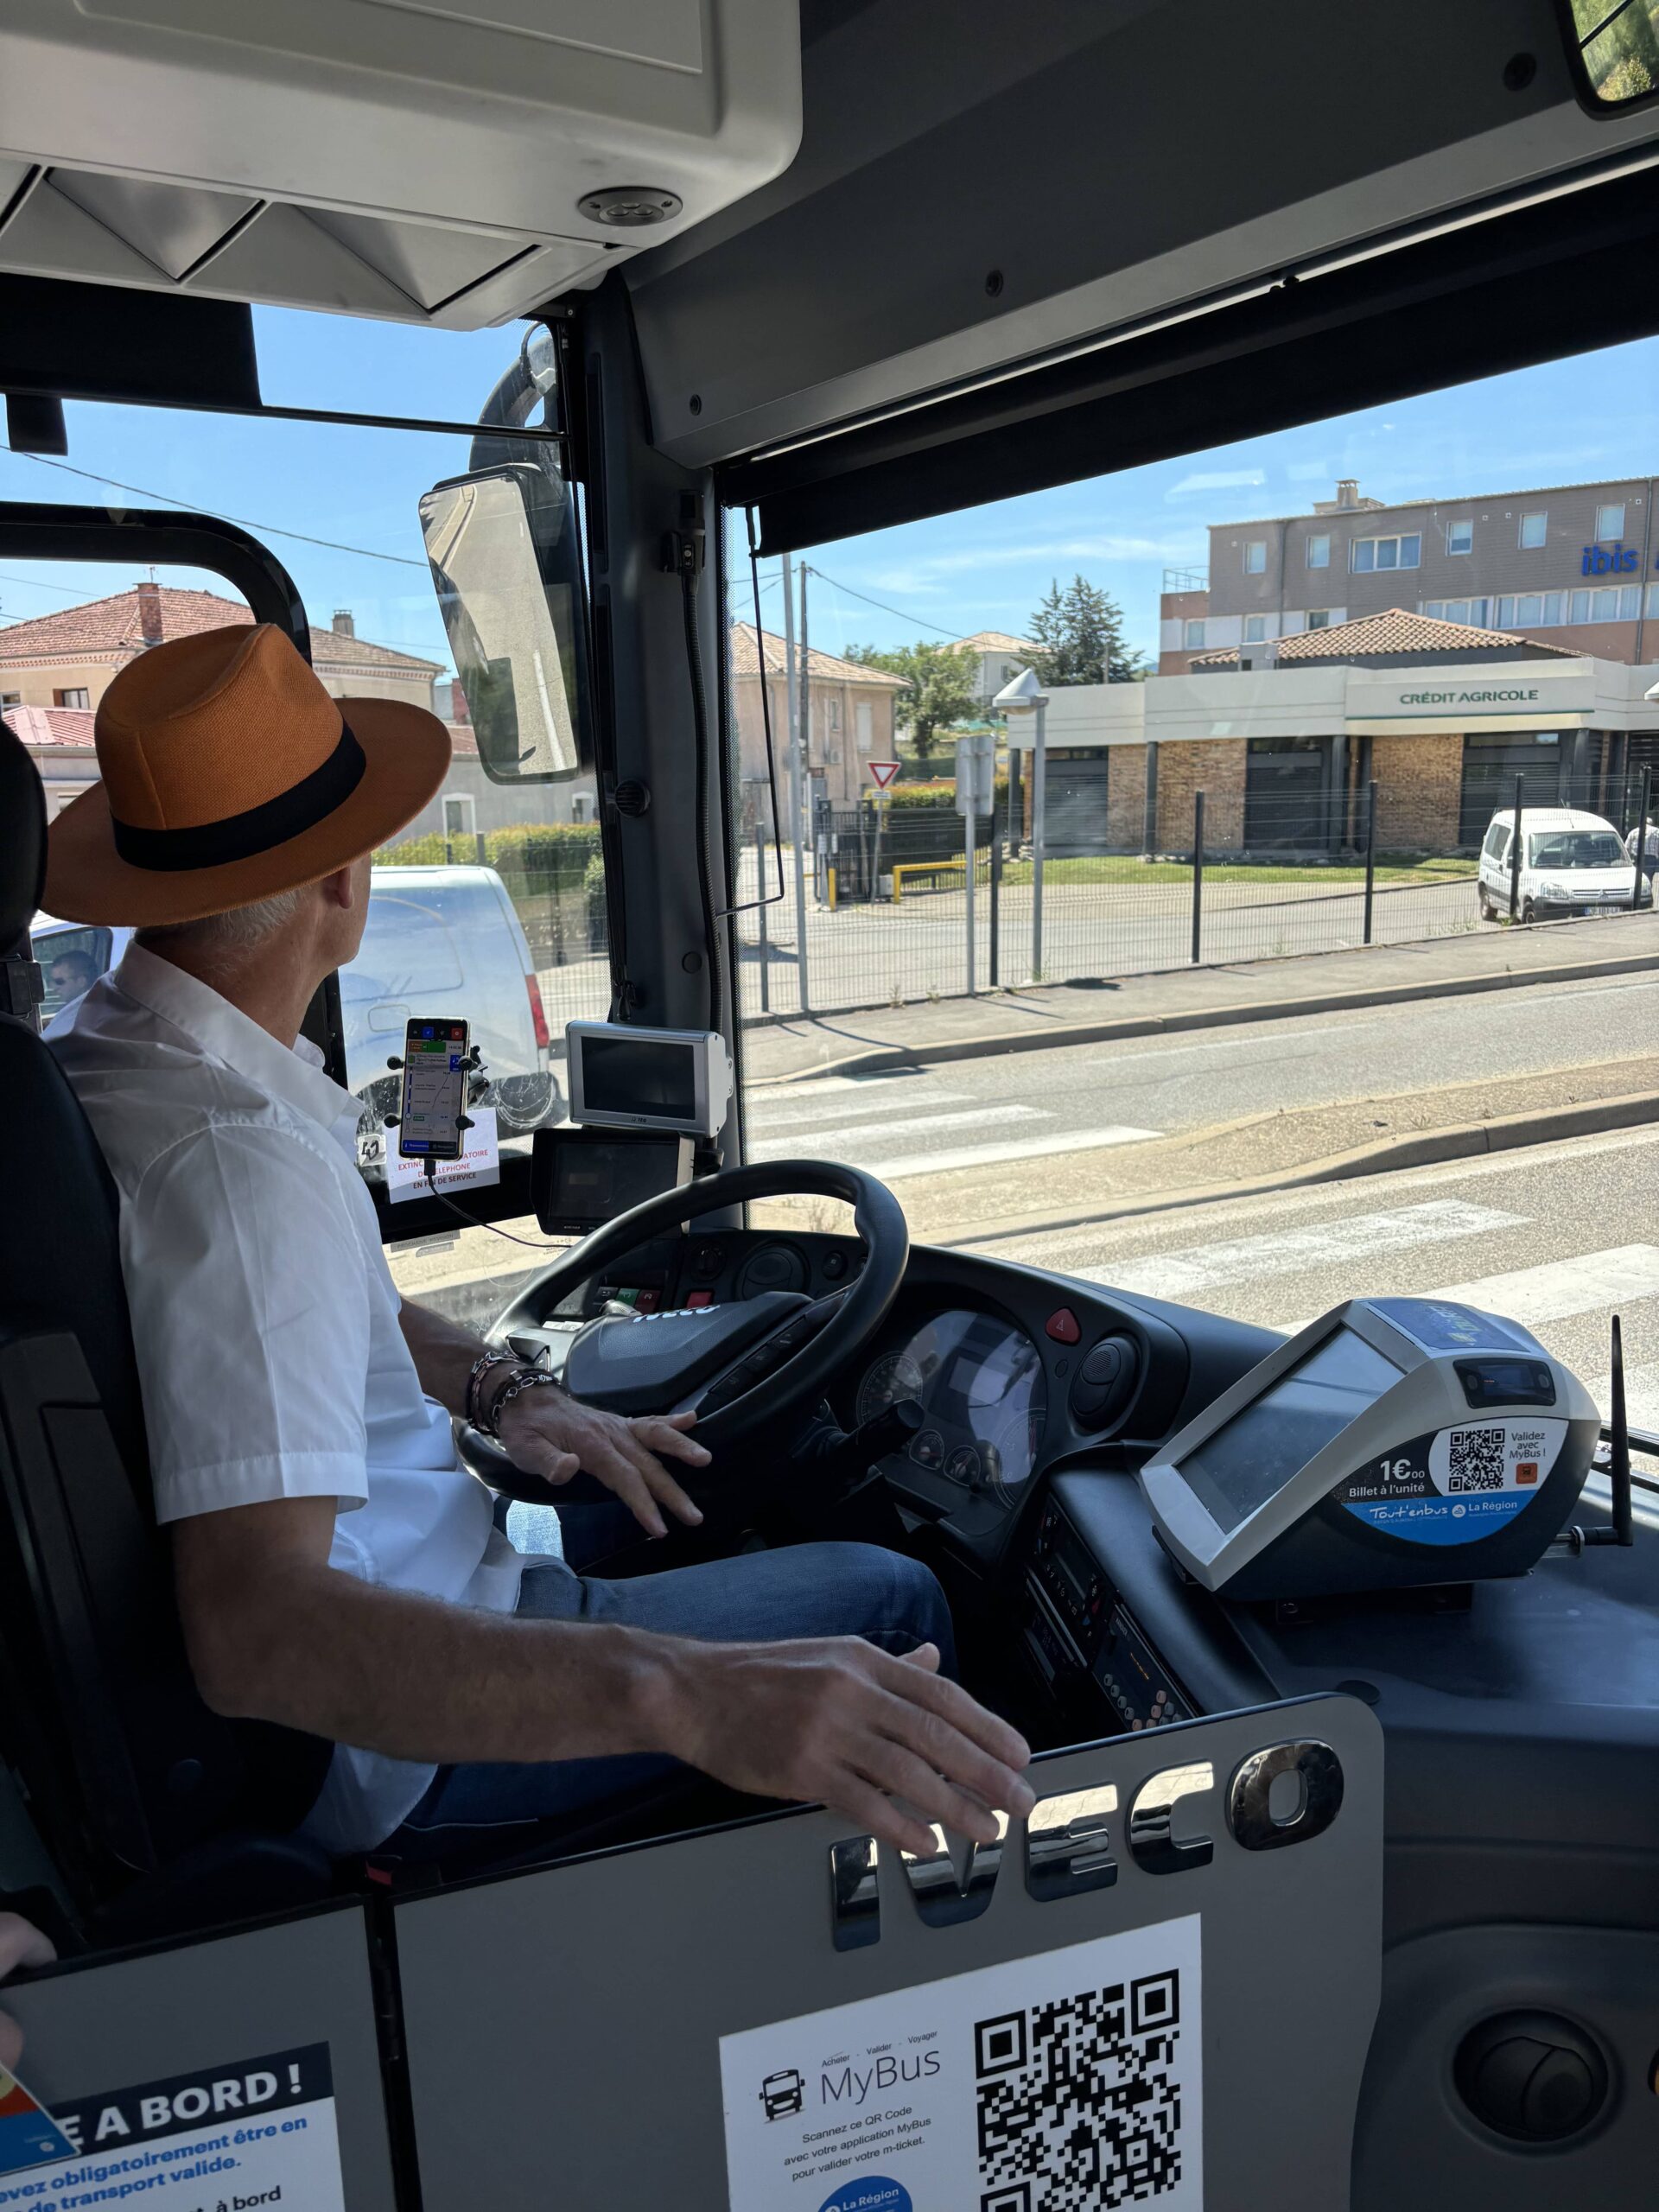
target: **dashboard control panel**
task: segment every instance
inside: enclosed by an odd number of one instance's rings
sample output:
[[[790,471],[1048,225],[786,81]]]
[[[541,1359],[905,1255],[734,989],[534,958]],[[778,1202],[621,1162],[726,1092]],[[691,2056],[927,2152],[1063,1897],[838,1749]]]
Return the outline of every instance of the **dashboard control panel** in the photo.
[[[1086,1673],[1123,1731],[1138,1732],[1193,1718],[1197,1711],[1144,1634],[1106,1573],[1052,1498],[1043,1506],[1027,1581],[1033,1603],[1027,1630],[1028,1647],[1044,1678],[1051,1681],[1061,1672]]]

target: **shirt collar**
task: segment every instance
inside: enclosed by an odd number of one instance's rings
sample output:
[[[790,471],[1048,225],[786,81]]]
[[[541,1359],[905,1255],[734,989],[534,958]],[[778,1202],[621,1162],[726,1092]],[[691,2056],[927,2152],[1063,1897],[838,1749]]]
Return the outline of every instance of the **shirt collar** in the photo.
[[[207,984],[135,942],[130,944],[111,979],[125,995],[186,1033],[205,1052],[332,1131],[346,1113],[355,1121],[360,1111],[359,1102],[323,1071],[322,1055],[310,1040],[301,1037],[290,1050]]]

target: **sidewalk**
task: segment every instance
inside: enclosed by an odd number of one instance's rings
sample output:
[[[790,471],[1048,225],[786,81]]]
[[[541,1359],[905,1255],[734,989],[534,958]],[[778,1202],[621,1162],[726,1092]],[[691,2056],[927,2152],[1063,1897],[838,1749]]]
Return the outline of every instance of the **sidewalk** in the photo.
[[[1659,916],[1644,912],[1330,952],[1123,977],[1090,986],[1068,985],[945,1000],[877,1011],[760,1024],[743,1033],[744,1078],[748,1085],[785,1083],[825,1072],[855,1073],[1145,1034],[1335,1011],[1372,1003],[1453,995],[1659,968]]]

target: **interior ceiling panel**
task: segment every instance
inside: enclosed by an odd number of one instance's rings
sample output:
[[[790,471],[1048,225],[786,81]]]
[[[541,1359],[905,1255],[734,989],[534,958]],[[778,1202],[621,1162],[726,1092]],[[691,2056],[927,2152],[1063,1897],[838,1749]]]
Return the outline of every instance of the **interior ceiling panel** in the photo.
[[[0,269],[163,287],[466,327],[528,312],[568,285],[597,281],[610,264],[719,211],[785,168],[799,143],[799,29],[794,0],[5,0],[0,10]],[[49,175],[43,212],[12,211],[4,180],[17,165]],[[586,202],[607,189],[629,194],[651,223],[610,223]]]
[[[1227,0],[955,0],[946,39],[933,0],[808,0],[804,14],[804,144],[791,171],[698,230],[636,258],[627,266],[657,443],[690,466],[766,450],[1248,288],[1395,229],[1525,189],[1654,140],[1659,112],[1593,118],[1576,104],[1552,0],[1399,0],[1333,8],[1327,0],[1281,0],[1268,15]]]

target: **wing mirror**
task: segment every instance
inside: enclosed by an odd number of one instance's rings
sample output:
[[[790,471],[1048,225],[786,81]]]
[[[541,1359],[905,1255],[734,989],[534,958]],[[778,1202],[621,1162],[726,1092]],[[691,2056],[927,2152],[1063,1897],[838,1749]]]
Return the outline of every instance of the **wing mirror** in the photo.
[[[574,502],[562,476],[537,461],[506,461],[438,484],[419,503],[423,539],[452,654],[486,776],[494,783],[549,782],[573,777],[593,762],[586,666],[586,614]]]

